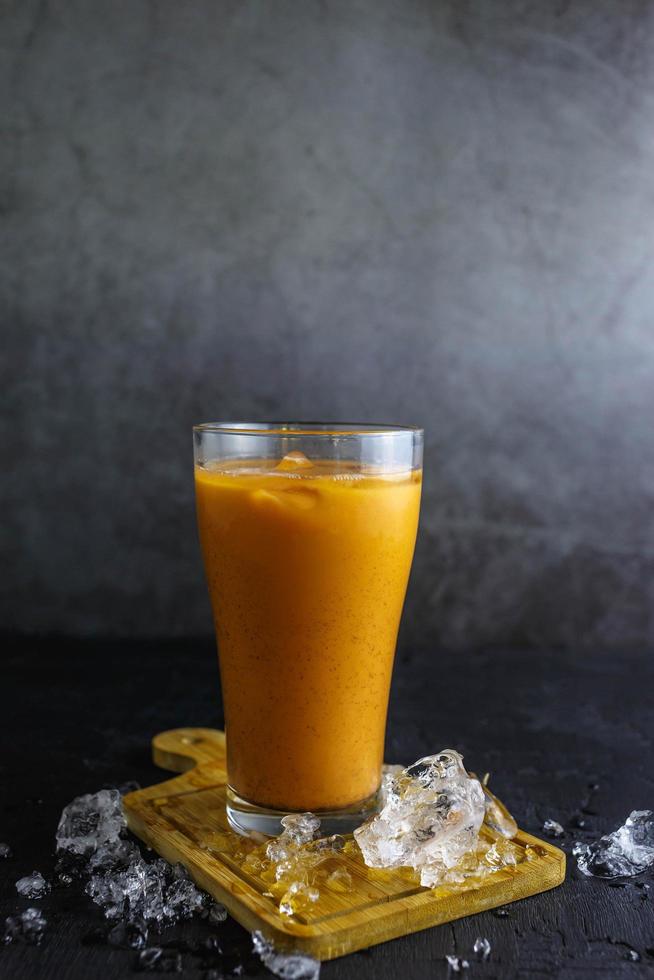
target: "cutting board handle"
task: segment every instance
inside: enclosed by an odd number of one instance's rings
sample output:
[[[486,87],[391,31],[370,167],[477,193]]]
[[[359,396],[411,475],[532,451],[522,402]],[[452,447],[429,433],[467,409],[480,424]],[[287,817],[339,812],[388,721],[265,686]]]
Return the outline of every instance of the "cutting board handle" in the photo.
[[[152,740],[152,755],[154,763],[163,769],[178,773],[185,772],[200,764],[216,763],[225,768],[225,736],[222,731],[204,728],[180,728],[165,731],[156,735]]]

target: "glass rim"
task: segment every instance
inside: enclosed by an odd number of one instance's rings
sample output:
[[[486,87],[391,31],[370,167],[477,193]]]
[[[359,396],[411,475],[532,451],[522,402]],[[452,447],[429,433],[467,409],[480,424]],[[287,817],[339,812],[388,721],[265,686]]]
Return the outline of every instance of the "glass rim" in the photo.
[[[383,436],[407,434],[424,435],[423,427],[376,423],[302,422],[298,421],[290,422],[273,421],[269,422],[232,422],[210,422],[197,424],[192,427],[194,432],[202,433],[206,432],[233,435],[274,436],[295,437],[308,436],[339,437],[356,436]]]

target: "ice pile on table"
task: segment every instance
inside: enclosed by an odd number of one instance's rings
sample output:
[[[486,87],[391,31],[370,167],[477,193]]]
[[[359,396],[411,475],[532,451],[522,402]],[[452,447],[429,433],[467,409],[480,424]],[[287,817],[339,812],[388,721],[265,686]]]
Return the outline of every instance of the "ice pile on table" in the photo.
[[[110,920],[122,919],[160,925],[172,923],[206,909],[210,903],[209,896],[198,890],[181,864],[171,865],[159,858],[149,862],[144,859],[137,844],[126,838],[126,826],[119,789],[107,789],[75,798],[62,812],[56,835],[58,852],[82,859],[89,877],[85,890]]]

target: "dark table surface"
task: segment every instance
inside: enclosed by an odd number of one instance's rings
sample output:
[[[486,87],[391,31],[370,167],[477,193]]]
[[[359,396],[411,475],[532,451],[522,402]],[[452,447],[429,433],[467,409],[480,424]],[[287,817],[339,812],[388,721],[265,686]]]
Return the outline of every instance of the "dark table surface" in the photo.
[[[14,943],[0,950],[0,976],[3,980],[132,977],[136,953],[88,941],[89,933],[106,923],[77,882],[36,902],[18,898],[14,881],[35,869],[51,878],[54,865],[54,834],[61,808],[77,795],[134,779],[147,786],[163,776],[150,762],[149,741],[154,732],[185,725],[220,727],[222,722],[215,656],[210,642],[92,642],[11,638],[4,646],[0,691],[2,725],[0,839],[11,845],[14,857],[0,862],[0,917],[37,904],[48,919],[47,935],[39,948]],[[491,785],[512,810],[522,828],[539,835],[544,819],[555,818],[567,828],[562,845],[569,854],[575,840],[590,840],[620,825],[632,809],[654,808],[654,659],[647,653],[500,651],[478,652],[404,651],[398,656],[388,725],[387,760],[408,762],[444,747],[460,748],[470,769],[492,772]],[[559,889],[513,904],[504,919],[488,912],[416,934],[322,965],[324,980],[448,977],[446,953],[469,958],[468,978],[624,978],[654,976],[654,872],[619,887],[580,875],[570,856],[566,881]],[[218,927],[223,947],[244,962],[247,976],[267,973],[251,956],[249,935],[231,920]],[[193,940],[211,934],[205,921],[191,921],[168,930],[163,939]],[[488,937],[493,946],[489,962],[477,963],[471,953],[476,936]],[[183,976],[200,980],[205,970],[196,956],[185,952]],[[630,949],[641,958],[632,963]]]

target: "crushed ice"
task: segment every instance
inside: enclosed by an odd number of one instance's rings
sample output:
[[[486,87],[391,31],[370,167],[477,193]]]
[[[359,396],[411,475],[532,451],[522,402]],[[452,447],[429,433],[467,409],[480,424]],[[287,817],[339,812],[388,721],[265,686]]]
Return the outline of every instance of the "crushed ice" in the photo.
[[[512,817],[484,784],[464,769],[460,754],[448,749],[408,767],[384,766],[381,793],[383,810],[355,832],[356,842],[338,835],[319,837],[320,819],[312,813],[286,815],[281,835],[262,844],[231,834],[216,833],[202,846],[230,854],[245,871],[261,878],[283,914],[291,916],[308,909],[319,899],[320,891],[347,892],[353,885],[349,871],[333,859],[340,855],[362,855],[371,868],[403,867],[429,888],[465,882],[474,888],[478,879],[518,861],[519,850],[510,840],[517,829]],[[57,830],[58,882],[68,884],[81,875],[86,879],[86,891],[113,925],[106,939],[113,946],[137,951],[140,971],[180,972],[182,957],[164,946],[148,945],[149,931],[199,913],[214,925],[225,921],[227,910],[196,887],[181,865],[172,866],[158,857],[146,862],[137,844],[128,838],[120,793],[139,788],[134,784],[80,796],[63,809]],[[320,962],[302,954],[278,952],[260,933],[253,934],[254,947],[264,964],[282,980],[318,980]],[[39,942],[47,923],[37,908],[6,920],[4,941]],[[51,887],[38,871],[17,882],[18,891],[26,897],[40,897]],[[489,942],[479,939],[473,950],[485,960],[490,950],[477,944]],[[457,957],[453,970],[467,969],[468,962]],[[11,856],[7,846],[0,856]]]
[[[349,891],[352,886],[352,878],[349,872],[344,868],[337,868],[327,876],[325,884],[329,890],[342,893]]]
[[[18,893],[21,897],[32,899],[39,899],[50,892],[50,885],[45,879],[41,873],[37,871],[33,871],[31,875],[24,876],[17,881],[15,886]]]
[[[127,829],[122,807],[121,792],[115,789],[106,789],[78,797],[63,809],[56,835],[58,853],[85,859],[85,870],[90,876],[85,890],[95,903],[101,907],[108,919],[155,924],[159,926],[187,918],[206,908],[210,900],[208,895],[198,890],[181,865],[172,866],[160,858],[146,863],[137,844],[126,838]],[[131,792],[136,783],[123,788]]]
[[[65,807],[61,815],[56,834],[57,850],[83,856],[96,852],[101,845],[117,842],[125,828],[120,792],[116,789],[104,789],[94,794],[86,794],[78,797]]]
[[[650,810],[639,810],[631,813],[624,824],[615,831],[589,844],[578,842],[573,846],[573,853],[576,857],[579,868],[585,875],[604,878],[612,878],[638,875],[654,863],[654,812]]]
[[[294,914],[301,907],[305,907],[310,903],[315,903],[318,901],[320,894],[318,889],[303,882],[299,881],[293,881],[282,898],[279,903],[279,910],[282,914],[290,916]]]
[[[518,833],[518,827],[516,821],[504,805],[490,790],[487,783],[489,777],[487,773],[481,784],[484,795],[485,812],[484,822],[492,831],[504,838],[511,839]],[[474,773],[469,775],[474,778]]]
[[[106,917],[112,920],[120,918],[137,919],[162,925],[191,917],[206,907],[208,896],[198,890],[181,865],[171,865],[159,858],[148,864],[140,855],[123,870],[109,871],[99,875],[92,875],[85,889],[94,902],[102,908]]]
[[[385,777],[383,809],[353,833],[366,864],[374,869],[409,867],[419,873],[421,885],[432,888],[475,880],[518,862],[521,852],[510,840],[518,830],[515,822],[506,809],[487,787],[465,770],[461,755],[453,749],[447,749],[435,755],[424,757],[407,768],[387,773]],[[486,833],[480,835],[483,823]]]
[[[488,960],[490,956],[492,947],[490,941],[484,937],[477,937],[473,946],[473,951],[479,960],[484,961]]]
[[[459,973],[469,968],[469,962],[465,959],[455,955],[446,955],[445,959],[448,965],[448,969],[452,972]]]
[[[347,891],[351,885],[351,877],[347,869],[335,866],[334,857],[355,847],[353,842],[347,843],[344,837],[337,835],[321,838],[317,836],[320,828],[320,819],[312,813],[288,814],[282,820],[283,831],[279,836],[261,844],[244,838],[218,836],[215,847],[235,860],[245,872],[261,879],[266,886],[265,895],[274,899],[282,915],[291,916],[305,911],[317,902],[323,887],[334,892]],[[208,849],[212,850],[214,844],[207,844]]]
[[[299,470],[312,468],[313,464],[309,458],[302,452],[297,449],[286,454],[275,467],[276,470],[284,472],[293,472]]]
[[[558,822],[552,819],[546,819],[543,824],[542,831],[551,838],[557,839],[562,838],[565,833],[563,826]]]
[[[30,945],[38,945],[42,939],[47,925],[47,921],[40,910],[36,908],[29,908],[22,913],[6,918],[2,940],[3,944],[7,945],[13,942],[23,942]]]
[[[221,904],[217,902],[213,902],[210,907],[207,918],[214,925],[220,924],[226,921],[228,913],[226,908]]]
[[[142,972],[171,973],[181,973],[183,968],[181,954],[177,951],[156,946],[152,946],[142,950],[139,954],[137,962],[137,969]]]
[[[518,830],[514,819],[486,785],[464,769],[459,752],[448,750],[425,758],[408,767],[384,766],[381,789],[382,811],[355,831],[353,842],[338,835],[320,838],[320,819],[312,813],[286,815],[282,820],[282,834],[262,845],[240,838],[238,844],[220,837],[215,842],[215,849],[226,849],[244,871],[261,879],[266,886],[265,895],[275,900],[282,915],[306,914],[319,899],[322,890],[345,893],[353,886],[350,872],[332,859],[341,852],[356,858],[360,853],[370,869],[401,868],[425,887],[476,887],[488,875],[533,857],[532,850],[518,847],[511,840]]]
[[[252,933],[253,948],[267,968],[274,974],[284,980],[318,980],[320,969],[320,962],[307,954],[297,953],[285,953],[277,952],[271,942],[265,938],[260,931]]]
[[[135,949],[143,949],[147,943],[148,933],[147,927],[144,922],[134,921],[121,921],[114,926],[108,934],[107,939],[108,943],[113,946],[118,948]]]

